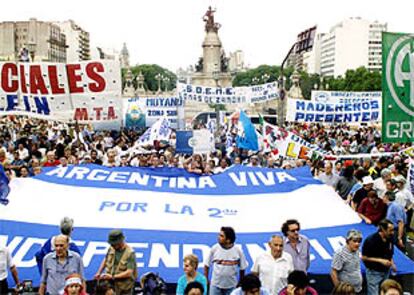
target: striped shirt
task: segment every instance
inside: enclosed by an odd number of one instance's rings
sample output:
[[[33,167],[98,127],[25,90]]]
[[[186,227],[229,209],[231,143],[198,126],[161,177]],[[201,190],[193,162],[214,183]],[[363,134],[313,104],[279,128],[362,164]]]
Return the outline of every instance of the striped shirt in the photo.
[[[338,274],[338,279],[342,282],[346,282],[354,286],[356,292],[360,292],[362,289],[362,277],[360,263],[360,251],[351,252],[346,245],[342,249],[335,253],[333,258],[331,267],[336,270],[337,270]]]

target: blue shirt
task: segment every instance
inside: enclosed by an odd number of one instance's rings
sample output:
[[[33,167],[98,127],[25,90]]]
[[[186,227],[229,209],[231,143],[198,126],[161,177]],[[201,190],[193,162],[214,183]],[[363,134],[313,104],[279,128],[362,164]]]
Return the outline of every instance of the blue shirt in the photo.
[[[62,293],[65,283],[65,278],[69,275],[75,273],[79,274],[83,279],[84,275],[84,269],[82,259],[78,253],[69,250],[66,259],[65,263],[62,264],[58,262],[58,259],[55,252],[49,253],[44,257],[42,270],[41,283],[46,283],[46,293],[53,294],[53,295]]]
[[[184,275],[180,277],[177,283],[176,294],[180,295],[184,294],[184,291],[187,285],[188,284],[186,275]],[[196,281],[202,284],[204,288],[204,295],[207,295],[207,280],[205,276],[198,272],[197,273],[197,274],[194,281]]]
[[[284,238],[284,246],[283,250],[291,255],[293,260],[294,269],[296,270],[300,270],[306,272],[310,265],[310,245],[308,240],[305,236],[299,235],[299,239],[297,245],[296,243],[296,248],[293,247],[288,238]]]
[[[388,205],[388,207],[386,217],[386,218],[392,222],[395,228],[398,227],[398,222],[401,221],[405,224],[407,218],[406,213],[403,206],[394,201]]]

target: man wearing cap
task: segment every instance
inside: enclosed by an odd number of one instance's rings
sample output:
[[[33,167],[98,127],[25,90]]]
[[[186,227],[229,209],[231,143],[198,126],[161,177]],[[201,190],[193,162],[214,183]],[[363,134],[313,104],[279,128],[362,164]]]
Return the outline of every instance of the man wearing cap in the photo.
[[[334,255],[331,266],[331,278],[335,287],[341,282],[345,282],[351,284],[354,288],[357,293],[362,292],[362,277],[360,264],[359,251],[360,244],[362,240],[362,235],[360,231],[352,229],[353,230],[348,231],[346,239],[346,245],[341,249],[337,252]]]
[[[386,216],[386,218],[392,222],[394,226],[394,236],[393,240],[394,244],[398,246],[402,251],[405,251],[404,241],[405,239],[404,227],[407,220],[406,212],[403,206],[395,201],[395,193],[391,191],[387,191],[384,196],[383,201],[388,206]]]
[[[352,199],[351,205],[354,210],[358,210],[359,207],[361,203],[367,196],[370,191],[372,191],[374,182],[371,176],[366,176],[362,178],[362,188],[358,189],[355,193]]]
[[[68,250],[69,237],[65,235],[59,235],[54,240],[55,251],[46,255],[44,258],[43,262],[41,278],[41,283],[39,289],[39,295],[50,294],[62,294],[65,286],[65,280],[68,275],[75,273],[79,274],[83,279],[84,268],[82,259],[78,253]]]
[[[115,292],[117,295],[124,294],[132,294],[137,275],[136,258],[134,250],[125,243],[125,238],[121,230],[113,230],[109,233],[108,242],[111,245],[98,271],[95,276],[96,279],[112,280],[114,282]],[[104,269],[106,270],[101,276],[101,274]]]
[[[69,241],[69,250],[73,251],[79,254],[80,254],[80,250],[79,249],[74,242],[70,240],[70,237],[73,231],[73,225],[74,221],[73,219],[68,217],[64,217],[61,221],[60,223],[60,227],[61,235],[64,235],[68,237]],[[35,253],[36,260],[40,275],[42,272],[42,266],[44,257],[49,253],[53,252],[55,249],[54,244],[55,246],[55,238],[58,236],[52,236],[54,237],[48,239],[39,251]]]

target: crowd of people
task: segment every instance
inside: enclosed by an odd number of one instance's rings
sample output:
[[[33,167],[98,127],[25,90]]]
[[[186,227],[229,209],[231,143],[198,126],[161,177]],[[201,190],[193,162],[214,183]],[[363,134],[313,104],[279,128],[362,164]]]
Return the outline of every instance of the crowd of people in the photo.
[[[175,294],[183,295],[241,295],[245,294],[314,295],[320,294],[311,284],[307,273],[311,264],[310,253],[310,241],[300,233],[300,221],[289,219],[280,227],[283,235],[273,235],[269,237],[268,250],[257,256],[248,274],[248,264],[243,249],[236,244],[236,233],[232,227],[221,227],[216,244],[211,247],[208,254],[204,259],[204,273],[198,272],[199,258],[194,254],[185,255],[183,261],[183,275],[178,279]],[[94,279],[96,284],[92,294],[135,294],[138,272],[134,249],[128,245],[122,230],[114,229],[108,233],[108,250],[93,278],[85,278],[83,262],[78,249],[70,246],[72,242],[70,236],[73,229],[73,219],[66,217],[61,222],[61,233],[50,238],[36,254],[41,279],[39,291],[40,295],[51,294],[86,295],[86,281]],[[390,220],[384,219],[378,223],[378,231],[364,238],[359,230],[350,229],[346,236],[346,244],[334,254],[331,265],[331,278],[334,287],[331,294],[341,295],[364,294],[403,295],[401,284],[389,278],[391,270],[396,271],[396,266],[393,259],[394,251],[393,237],[395,228]],[[8,289],[7,280],[7,268],[11,269],[16,285],[20,285],[18,273],[7,248],[0,247],[1,275],[5,276],[0,282],[0,294],[5,294]],[[165,282],[145,274],[140,279],[141,294],[166,294]],[[366,288],[364,288],[361,267],[361,260],[366,266]],[[362,242],[362,251],[359,250]]]
[[[389,273],[395,266],[392,259],[394,246],[406,251],[408,233],[413,230],[413,217],[414,199],[407,182],[407,173],[410,154],[402,151],[410,150],[411,144],[382,144],[380,130],[373,126],[361,126],[357,129],[344,125],[288,124],[283,127],[329,153],[330,157],[319,157],[312,159],[287,159],[271,152],[240,150],[235,143],[237,132],[234,127],[222,128],[216,132],[216,150],[208,155],[187,155],[175,153],[176,138],[173,131],[168,141],[156,141],[150,146],[138,146],[137,141],[143,131],[130,130],[110,131],[99,131],[86,126],[10,116],[0,120],[0,162],[9,178],[34,176],[42,172],[43,167],[94,164],[109,167],[181,167],[192,173],[210,175],[221,173],[233,165],[288,169],[308,165],[314,177],[331,186],[350,207],[357,212],[364,222],[378,226],[378,232],[368,237],[362,237],[361,233],[355,230],[348,233],[345,247],[333,257],[331,277],[335,288],[332,294],[379,294],[380,290],[385,294],[392,288],[402,294],[401,286],[388,280]],[[204,260],[204,275],[198,272],[198,257],[192,254],[184,257],[184,274],[177,283],[177,294],[217,294],[307,294],[318,294],[309,284],[307,272],[310,265],[309,252],[310,245],[306,237],[299,234],[300,224],[295,220],[288,220],[281,228],[282,235],[269,237],[270,252],[259,256],[252,267],[249,275],[244,275],[247,263],[242,250],[235,246],[236,235],[233,229],[228,227],[221,228],[217,243]],[[82,261],[74,244],[70,240],[70,219],[61,223],[61,234],[49,240],[36,257],[41,275],[40,294],[57,294],[63,290],[69,294],[84,294],[86,288]],[[98,281],[111,282],[116,284],[101,284],[103,292],[114,292],[118,294],[131,294],[137,275],[134,250],[125,243],[122,231],[111,231],[108,241],[111,246],[95,277]],[[20,284],[17,271],[6,248],[0,248],[0,258],[11,271],[16,284]],[[361,261],[366,265],[367,287],[363,289],[360,262],[360,245],[363,241]],[[61,271],[48,265],[57,262],[64,262]],[[0,279],[1,289],[6,288],[4,274]],[[198,124],[197,128],[204,128],[203,124]],[[0,269],[0,275],[8,270]]]

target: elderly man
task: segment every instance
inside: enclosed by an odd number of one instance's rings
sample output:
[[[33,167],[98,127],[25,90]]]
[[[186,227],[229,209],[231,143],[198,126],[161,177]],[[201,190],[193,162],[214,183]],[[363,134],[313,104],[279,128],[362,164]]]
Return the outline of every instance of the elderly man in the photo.
[[[263,287],[270,291],[270,294],[278,294],[281,290],[287,286],[287,277],[294,269],[292,257],[289,253],[283,251],[283,236],[273,235],[269,242],[270,252],[266,252],[257,257],[252,268],[252,273],[257,275],[262,283]]]
[[[281,230],[285,237],[284,242],[284,250],[292,256],[295,271],[296,270],[300,270],[306,272],[310,265],[310,244],[308,240],[305,236],[299,234],[300,229],[300,225],[298,221],[294,219],[290,219],[285,222],[282,226]]]
[[[66,235],[69,239],[69,250],[73,251],[79,254],[80,254],[80,250],[79,249],[73,241],[71,241],[70,237],[73,231],[73,225],[74,221],[73,219],[68,217],[65,217],[61,220],[60,225],[60,230],[62,235]],[[35,253],[36,260],[40,275],[42,272],[42,266],[44,257],[49,253],[53,252],[55,250],[54,245],[54,241],[57,236],[52,236],[54,237],[49,238],[38,252]]]
[[[379,198],[381,198],[382,199],[386,191],[387,191],[386,186],[386,182],[391,179],[391,170],[387,168],[386,168],[381,171],[381,178],[378,178],[374,180],[374,184],[373,189],[377,191]]]
[[[340,177],[336,174],[333,173],[333,166],[332,162],[328,161],[326,161],[324,165],[324,172],[319,174],[318,178],[324,183],[330,186],[335,188],[337,183],[338,182]]]
[[[79,274],[83,279],[84,268],[82,259],[78,253],[68,250],[69,237],[65,235],[59,235],[54,240],[55,251],[46,255],[43,261],[41,280],[39,291],[39,295],[50,294],[62,294],[65,284],[65,278],[69,275],[75,273]]]
[[[347,234],[346,241],[346,245],[342,249],[335,253],[332,262],[331,267],[331,278],[335,286],[339,285],[340,282],[345,282],[351,284],[354,288],[357,293],[362,292],[362,277],[360,264],[359,251],[360,244],[362,240],[362,235],[360,231],[356,230],[350,230]]]
[[[115,292],[117,295],[132,294],[137,276],[136,256],[134,251],[125,241],[125,236],[121,230],[113,230],[109,233],[108,242],[110,245],[107,254],[95,276],[96,279],[111,280],[114,282]],[[104,269],[106,270],[101,276],[101,274]]]

